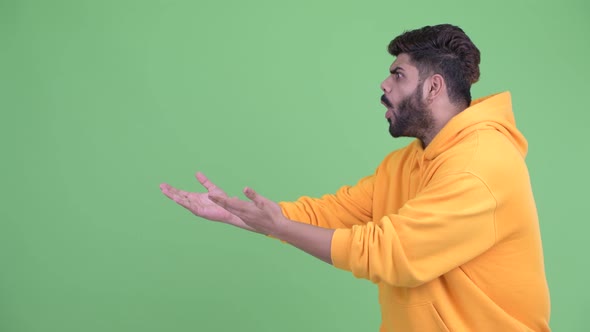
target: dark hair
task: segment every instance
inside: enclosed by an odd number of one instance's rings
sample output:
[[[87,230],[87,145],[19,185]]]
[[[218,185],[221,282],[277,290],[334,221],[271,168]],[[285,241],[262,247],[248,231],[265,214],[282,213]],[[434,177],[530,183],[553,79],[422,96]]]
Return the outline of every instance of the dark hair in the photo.
[[[434,73],[442,75],[446,83],[450,101],[457,103],[465,103],[467,107],[471,102],[470,86],[479,80],[480,73],[479,69],[480,59],[480,52],[461,28],[448,24],[440,24],[442,25],[426,26],[416,30],[406,31],[391,41],[388,46],[388,52],[392,55],[397,56],[403,53],[408,54],[412,62],[418,68],[421,78]]]

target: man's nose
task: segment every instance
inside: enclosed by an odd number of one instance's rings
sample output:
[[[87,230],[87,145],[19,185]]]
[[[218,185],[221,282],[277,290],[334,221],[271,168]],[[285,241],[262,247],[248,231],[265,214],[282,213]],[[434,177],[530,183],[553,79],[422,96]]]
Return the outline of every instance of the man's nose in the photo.
[[[390,91],[390,85],[388,83],[388,79],[385,79],[381,84],[380,86],[382,91],[386,93],[389,93]]]

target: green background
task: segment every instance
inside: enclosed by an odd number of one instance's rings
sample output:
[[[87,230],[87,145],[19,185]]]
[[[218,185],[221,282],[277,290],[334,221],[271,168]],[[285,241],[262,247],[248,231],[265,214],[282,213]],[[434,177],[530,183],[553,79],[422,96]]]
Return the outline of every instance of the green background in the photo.
[[[535,1],[272,1],[155,1],[18,1],[0,0],[0,83],[2,192],[0,223],[0,331],[377,331],[380,319],[375,286],[275,240],[197,218],[162,195],[158,187],[162,181],[189,190],[202,190],[193,175],[200,170],[234,196],[247,184],[273,200],[292,200],[301,195],[322,195],[372,172],[385,154],[410,142],[389,137],[379,87],[393,58],[386,53],[387,42],[405,30],[438,23],[454,23],[464,28],[482,52],[481,79],[473,88],[474,97],[511,90],[517,123],[531,145],[527,159],[539,210],[552,303],[551,327],[556,331],[582,331],[590,325],[588,279],[589,225],[586,211],[589,185],[588,116],[590,5],[582,0],[539,4]]]

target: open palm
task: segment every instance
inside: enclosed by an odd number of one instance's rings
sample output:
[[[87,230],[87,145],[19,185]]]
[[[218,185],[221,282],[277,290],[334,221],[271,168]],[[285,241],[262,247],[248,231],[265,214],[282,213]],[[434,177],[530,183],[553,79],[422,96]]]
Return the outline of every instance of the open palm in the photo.
[[[253,229],[245,224],[241,219],[213,202],[209,198],[209,194],[224,197],[228,197],[225,192],[214,184],[203,174],[199,172],[196,175],[197,180],[207,189],[206,193],[189,192],[178,189],[164,183],[160,185],[162,193],[197,216],[213,221],[217,221],[253,231]]]

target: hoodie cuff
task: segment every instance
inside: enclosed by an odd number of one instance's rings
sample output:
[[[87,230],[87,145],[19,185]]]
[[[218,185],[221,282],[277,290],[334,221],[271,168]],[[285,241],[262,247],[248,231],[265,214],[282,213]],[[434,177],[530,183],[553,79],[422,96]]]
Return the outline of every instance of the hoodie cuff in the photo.
[[[352,237],[352,229],[336,229],[333,235],[331,245],[331,253],[332,265],[337,268],[349,271],[351,271],[350,262],[350,245]]]

